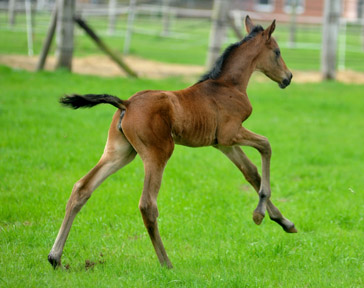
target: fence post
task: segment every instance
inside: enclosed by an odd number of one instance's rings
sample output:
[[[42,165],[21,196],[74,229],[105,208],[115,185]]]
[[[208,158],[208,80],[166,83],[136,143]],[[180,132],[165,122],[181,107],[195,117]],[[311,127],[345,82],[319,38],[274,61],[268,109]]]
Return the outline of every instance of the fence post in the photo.
[[[169,4],[170,0],[162,0],[162,15],[163,29],[162,36],[168,36],[168,35],[170,31],[170,19],[171,15],[170,13]]]
[[[31,0],[25,0],[26,19],[27,29],[27,34],[28,52],[28,56],[33,56],[33,28],[32,13]]]
[[[8,7],[8,22],[10,26],[14,26],[15,22],[15,16],[16,10],[15,12],[16,6],[16,0],[9,0]]]
[[[108,13],[109,18],[108,33],[109,35],[113,35],[115,31],[115,28],[117,15],[116,11],[117,7],[117,0],[109,0]]]
[[[129,52],[131,39],[133,31],[133,25],[135,16],[136,4],[136,0],[130,0],[129,5],[128,13],[127,26],[125,36],[124,44],[124,48],[123,52],[124,54],[128,54]]]
[[[37,0],[36,3],[36,10],[39,11],[45,10],[43,9],[47,7],[45,7],[46,5],[46,1],[44,0]]]
[[[296,40],[296,16],[297,12],[298,0],[291,0],[291,15],[290,26],[290,30],[289,43],[290,47],[294,47]]]
[[[360,21],[361,19],[360,23],[362,27],[362,50],[364,50],[364,0],[361,0],[359,4],[360,6]]]
[[[327,80],[336,78],[336,64],[337,48],[338,42],[337,40],[339,32],[340,10],[340,0],[325,0],[322,39],[321,64],[321,71],[323,79]]]
[[[132,70],[130,68],[122,59],[118,56],[102,41],[85,21],[80,18],[82,17],[74,17],[74,21],[86,32],[102,51],[106,53],[114,62],[128,74],[128,76],[135,77],[137,77],[137,74]]]
[[[57,17],[57,4],[55,4],[54,7],[52,15],[46,38],[44,41],[41,53],[40,54],[36,69],[36,71],[39,71],[43,69],[46,61],[46,58],[48,54],[52,41],[56,29]]]
[[[57,42],[56,59],[56,68],[65,68],[71,71],[72,67],[72,62],[74,39],[74,34],[73,36],[74,28],[74,21],[73,21],[75,6],[75,0],[57,0],[57,11],[58,15],[57,20],[57,25],[56,29],[57,35],[56,44]]]
[[[211,68],[220,54],[220,50],[224,40],[225,36],[228,18],[228,14],[230,6],[230,0],[214,0],[212,15],[212,24],[210,33],[210,37],[208,50],[207,63],[207,69]]]
[[[341,23],[340,24],[340,28],[339,55],[339,61],[338,68],[341,70],[345,70],[346,52],[346,39],[347,27],[347,23],[345,19],[342,19]]]
[[[243,39],[243,35],[241,31],[242,29],[242,22],[240,14],[240,12],[236,10],[232,11],[231,11],[228,16],[229,24],[237,38],[240,40]]]

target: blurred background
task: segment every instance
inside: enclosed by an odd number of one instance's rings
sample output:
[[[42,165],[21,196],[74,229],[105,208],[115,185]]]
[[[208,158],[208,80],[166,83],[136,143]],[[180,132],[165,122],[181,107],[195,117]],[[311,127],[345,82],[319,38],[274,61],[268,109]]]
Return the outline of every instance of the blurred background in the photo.
[[[184,72],[183,67],[167,70],[161,73],[172,74],[202,73],[218,57],[212,51],[220,51],[229,44],[237,41],[245,35],[244,18],[248,13],[256,23],[266,27],[273,19],[277,20],[276,38],[282,50],[282,54],[289,67],[294,70],[322,72],[323,61],[330,61],[336,71],[346,71],[364,72],[364,0],[228,0],[222,1],[210,0],[61,0],[59,6],[75,5],[71,13],[81,16],[110,49],[120,56],[125,58],[130,67],[145,76],[158,66],[155,62],[146,62],[150,60],[165,63],[198,65]],[[30,69],[34,68],[45,41],[52,18],[55,2],[51,0],[0,0],[0,63],[18,65]],[[73,57],[85,60],[78,65],[90,65],[91,75],[99,65],[100,74],[104,69],[117,75],[120,69],[106,66],[106,60],[95,56],[104,54],[92,41],[79,26],[75,25],[73,43],[64,45],[69,50],[73,50]],[[58,45],[55,39],[61,37],[57,29],[48,55],[55,56]],[[331,60],[323,60],[324,50],[331,49]],[[324,44],[324,35],[332,34],[333,40]],[[51,58],[47,69],[57,64]],[[332,26],[331,30],[324,27],[325,21]],[[144,65],[150,66],[150,70],[144,71]]]

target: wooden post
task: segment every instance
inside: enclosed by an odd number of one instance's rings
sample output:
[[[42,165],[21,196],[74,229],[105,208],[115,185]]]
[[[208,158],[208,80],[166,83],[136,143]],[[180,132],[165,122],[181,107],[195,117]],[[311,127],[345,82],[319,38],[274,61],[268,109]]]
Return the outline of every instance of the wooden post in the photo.
[[[15,16],[16,10],[15,12],[16,6],[16,0],[9,0],[8,7],[8,22],[10,27],[14,26],[15,22]]]
[[[361,6],[360,9],[361,13],[360,14],[360,20],[362,21],[360,21],[362,28],[362,49],[364,52],[364,0],[361,0],[360,5]]]
[[[338,55],[339,61],[338,66],[339,70],[345,70],[346,52],[346,41],[347,27],[347,23],[345,19],[342,19],[341,24],[340,22],[339,45],[339,57]]]
[[[321,63],[321,72],[324,80],[336,79],[336,63],[338,39],[340,20],[340,0],[325,0],[324,14],[324,18],[322,40]]]
[[[241,32],[242,22],[240,16],[240,12],[238,11],[234,11],[233,13],[228,16],[228,22],[233,31],[237,38],[239,40],[243,39],[243,33]]]
[[[46,5],[46,1],[44,0],[39,0],[35,1],[37,2],[36,6],[36,10],[39,11],[43,10],[44,9]]]
[[[56,44],[57,42],[56,59],[56,68],[65,68],[71,71],[72,67],[72,62],[74,39],[74,23],[73,19],[75,8],[75,0],[57,0],[57,11],[58,15],[57,20],[57,26],[56,30],[57,34]]]
[[[39,71],[43,69],[45,64],[47,55],[48,55],[49,51],[56,28],[57,18],[57,5],[55,4],[53,12],[51,18],[50,26],[49,26],[47,35],[45,41],[44,41],[42,50],[37,64],[36,71]]]
[[[106,53],[114,62],[128,74],[128,76],[135,77],[136,79],[137,75],[121,58],[120,58],[104,43],[86,23],[86,22],[79,17],[74,16],[74,20],[81,28],[85,30],[85,31],[92,39],[102,51]]]
[[[116,21],[117,15],[116,11],[117,7],[117,0],[109,0],[109,5],[108,9],[109,19],[108,33],[109,35],[113,35],[115,31]]]
[[[27,29],[27,34],[28,52],[28,56],[33,56],[33,28],[32,15],[31,0],[25,0],[26,19]]]
[[[295,45],[296,39],[296,20],[297,8],[298,0],[291,0],[291,15],[290,28],[290,32],[289,43],[290,47],[293,47]]]
[[[234,24],[235,26],[239,28],[239,30],[242,29],[243,25],[243,23],[240,11],[238,10],[233,10],[231,14],[233,18]]]
[[[216,60],[220,54],[220,50],[225,38],[227,22],[228,20],[228,15],[230,4],[230,0],[214,0],[214,3],[212,15],[212,24],[211,28],[207,60],[207,66],[209,70],[214,64]]]
[[[124,43],[124,54],[128,54],[129,52],[131,39],[133,31],[133,25],[135,16],[136,0],[130,0],[129,5],[128,17]]]
[[[163,27],[162,36],[168,36],[170,31],[170,13],[169,4],[170,0],[162,0],[162,17]]]

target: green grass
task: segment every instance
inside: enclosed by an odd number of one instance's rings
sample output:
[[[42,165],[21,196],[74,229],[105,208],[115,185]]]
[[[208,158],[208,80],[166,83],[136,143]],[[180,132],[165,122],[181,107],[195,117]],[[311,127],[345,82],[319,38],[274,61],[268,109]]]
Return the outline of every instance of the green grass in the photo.
[[[63,93],[110,93],[125,98],[142,89],[178,89],[188,85],[175,78],[155,81],[142,79],[102,78],[75,75],[62,72],[36,74],[0,67],[0,156],[0,287],[270,287],[364,287],[364,265],[363,245],[364,233],[364,177],[364,149],[363,86],[352,86],[336,83],[301,85],[294,84],[282,91],[273,83],[251,83],[249,93],[254,109],[246,127],[269,138],[273,149],[272,166],[272,199],[285,215],[295,223],[299,234],[287,234],[267,217],[261,226],[256,226],[250,217],[258,201],[256,194],[239,172],[223,155],[211,148],[194,149],[178,146],[167,166],[158,201],[160,213],[159,222],[162,238],[175,269],[169,270],[160,267],[138,210],[138,203],[143,183],[143,167],[139,158],[104,182],[77,216],[65,247],[62,262],[70,265],[69,270],[53,270],[46,260],[64,216],[64,209],[73,184],[95,164],[102,153],[114,107],[104,106],[78,111],[62,108],[56,101]],[[260,164],[258,153],[251,149],[245,149],[253,162]],[[94,268],[85,270],[85,260],[95,262]]]

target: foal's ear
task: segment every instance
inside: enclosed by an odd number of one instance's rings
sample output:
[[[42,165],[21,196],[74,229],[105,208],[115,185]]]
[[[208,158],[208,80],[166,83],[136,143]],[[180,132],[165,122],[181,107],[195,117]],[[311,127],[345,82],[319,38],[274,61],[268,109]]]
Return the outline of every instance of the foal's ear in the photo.
[[[272,24],[264,31],[264,34],[267,35],[267,41],[269,41],[273,32],[274,32],[276,26],[275,24],[276,20],[273,20]]]
[[[248,14],[245,19],[245,24],[246,30],[248,34],[252,31],[255,26],[252,21],[250,17],[249,16]]]

